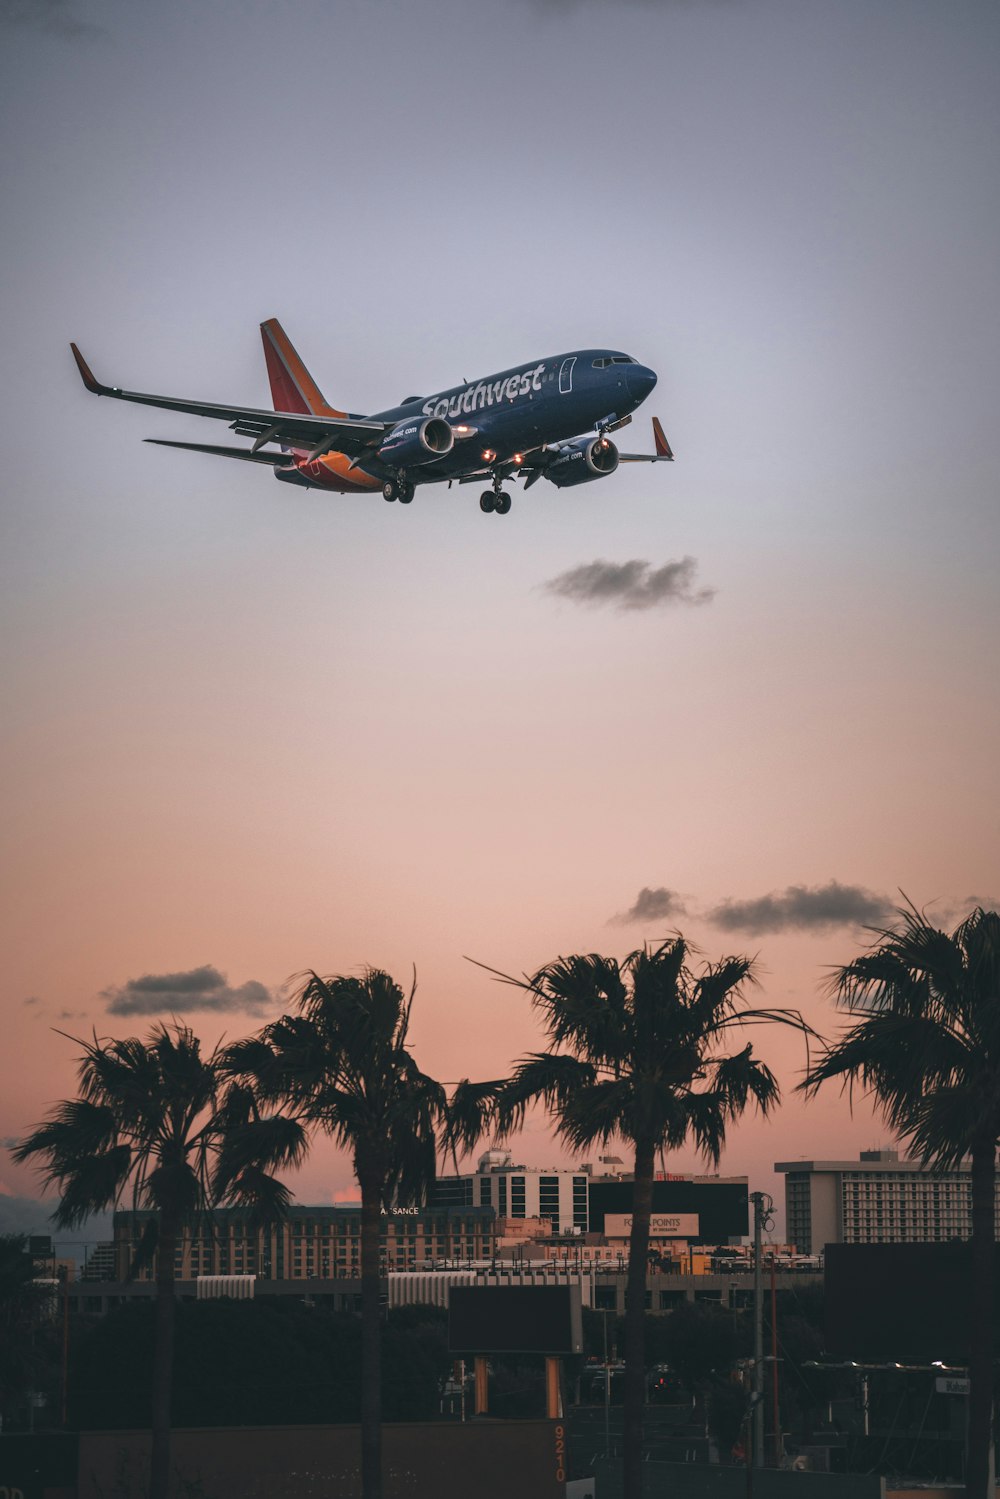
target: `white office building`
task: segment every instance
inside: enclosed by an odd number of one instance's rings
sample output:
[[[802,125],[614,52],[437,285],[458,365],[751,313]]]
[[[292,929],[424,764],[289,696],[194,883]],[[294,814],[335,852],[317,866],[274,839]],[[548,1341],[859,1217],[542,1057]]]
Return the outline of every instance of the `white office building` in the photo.
[[[918,1160],[900,1159],[896,1150],[862,1151],[858,1161],[788,1161],[775,1163],[774,1169],[785,1176],[786,1238],[803,1254],[821,1253],[826,1244],[935,1243],[971,1238],[971,1173],[968,1165],[940,1172]]]
[[[479,1159],[476,1172],[455,1177],[440,1177],[434,1186],[430,1206],[492,1207],[499,1219],[539,1218],[549,1220],[555,1232],[586,1232],[588,1227],[588,1185],[593,1175],[611,1169],[611,1157],[595,1166],[573,1169],[531,1167],[515,1164],[511,1152],[505,1148],[486,1151]],[[621,1161],[614,1161],[614,1167],[620,1169]]]

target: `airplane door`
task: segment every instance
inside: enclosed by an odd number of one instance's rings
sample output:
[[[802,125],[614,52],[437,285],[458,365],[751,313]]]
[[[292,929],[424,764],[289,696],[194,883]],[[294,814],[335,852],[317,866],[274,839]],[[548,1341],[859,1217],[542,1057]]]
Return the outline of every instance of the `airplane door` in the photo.
[[[563,360],[559,373],[559,394],[569,394],[572,390],[572,380],[573,370],[576,360],[576,356],[572,356]]]

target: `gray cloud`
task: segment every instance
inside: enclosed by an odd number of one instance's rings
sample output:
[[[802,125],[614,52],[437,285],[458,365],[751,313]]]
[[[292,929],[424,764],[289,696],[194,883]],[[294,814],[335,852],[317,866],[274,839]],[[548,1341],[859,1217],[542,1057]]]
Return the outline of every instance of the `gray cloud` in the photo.
[[[107,34],[101,26],[80,17],[72,0],[0,0],[0,25],[21,27],[72,41],[93,41],[103,38]]]
[[[171,1013],[180,1014],[196,1010],[218,1012],[237,1011],[257,1016],[269,1013],[275,1001],[270,991],[258,981],[249,981],[237,988],[230,987],[224,975],[210,964],[192,970],[158,975],[149,974],[101,992],[110,1013],[122,1015]]]
[[[811,888],[799,885],[788,886],[785,890],[742,901],[727,899],[706,913],[707,919],[722,930],[755,934],[793,930],[823,930],[845,925],[882,925],[892,913],[892,903],[887,897],[858,886],[844,885],[832,879],[828,884]]]
[[[573,568],[543,583],[544,590],[557,597],[590,606],[610,605],[621,610],[643,610],[672,604],[703,605],[714,597],[715,589],[693,587],[698,564],[693,557],[687,556],[679,560],[668,562],[655,569],[648,561],[636,559],[617,564],[599,559]]]
[[[926,918],[934,925],[949,931],[962,922],[978,907],[986,911],[1000,911],[1000,903],[995,896],[972,894],[965,897],[945,898],[929,902],[923,909]]]
[[[665,887],[642,887],[634,904],[629,910],[611,918],[609,924],[626,925],[635,923],[668,919],[685,914],[686,908],[678,894]]]

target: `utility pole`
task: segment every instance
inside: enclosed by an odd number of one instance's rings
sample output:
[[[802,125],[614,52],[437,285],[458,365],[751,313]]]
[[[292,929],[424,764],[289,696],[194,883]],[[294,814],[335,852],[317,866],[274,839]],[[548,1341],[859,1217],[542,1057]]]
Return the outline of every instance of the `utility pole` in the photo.
[[[763,1193],[755,1192],[750,1195],[754,1210],[754,1350],[752,1376],[752,1462],[755,1467],[763,1466],[764,1431],[763,1390],[763,1320],[761,1251],[763,1207]]]
[[[765,1222],[769,1224],[773,1201],[767,1193],[755,1192],[750,1194],[754,1209],[754,1349],[752,1392],[752,1462],[755,1467],[764,1466],[764,1432],[765,1428],[764,1395],[763,1316],[762,1235]]]
[[[611,1456],[610,1433],[610,1379],[608,1337],[608,1316],[607,1309],[603,1309],[603,1316],[604,1392],[604,1455],[606,1459]]]

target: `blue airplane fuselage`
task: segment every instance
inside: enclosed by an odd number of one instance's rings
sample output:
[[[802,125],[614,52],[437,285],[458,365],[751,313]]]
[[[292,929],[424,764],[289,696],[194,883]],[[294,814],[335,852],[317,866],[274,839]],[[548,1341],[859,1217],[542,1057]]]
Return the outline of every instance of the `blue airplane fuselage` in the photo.
[[[448,455],[422,463],[412,476],[423,482],[456,477],[494,462],[502,463],[520,453],[569,439],[632,414],[657,384],[654,372],[618,350],[584,349],[519,366],[424,397],[412,397],[399,405],[373,414],[371,419],[395,423],[437,417],[448,421],[458,438]],[[386,470],[382,461],[365,461],[359,466],[376,476]],[[471,435],[463,435],[461,428],[472,429]]]

